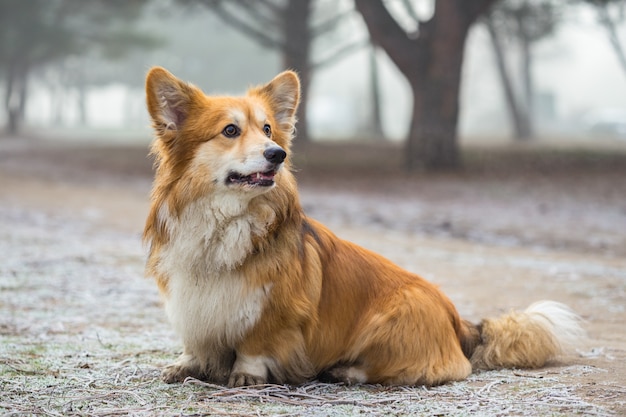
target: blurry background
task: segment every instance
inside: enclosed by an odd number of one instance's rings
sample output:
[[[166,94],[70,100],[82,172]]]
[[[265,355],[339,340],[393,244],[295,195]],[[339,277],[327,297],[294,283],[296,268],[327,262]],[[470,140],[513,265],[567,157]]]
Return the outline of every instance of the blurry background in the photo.
[[[144,75],[151,66],[159,64],[210,93],[243,93],[249,85],[267,82],[286,67],[299,71],[303,92],[297,129],[295,164],[307,212],[323,221],[467,239],[484,242],[593,249],[606,253],[626,254],[626,0],[281,0],[0,0],[0,93],[1,97],[0,180],[6,181],[0,197],[17,199],[32,196],[27,187],[15,181],[13,196],[7,181],[19,174],[64,184],[80,181],[104,184],[139,184],[144,205],[153,173],[147,154],[152,135],[144,100]],[[140,209],[132,226],[139,229],[146,213]]]
[[[143,78],[149,66],[160,65],[211,93],[242,93],[248,85],[267,81],[286,66],[300,71],[305,82],[306,105],[299,129],[301,140],[405,141],[410,132],[413,97],[409,81],[396,65],[379,37],[399,35],[413,42],[404,56],[436,68],[434,54],[422,54],[430,47],[424,40],[435,9],[433,0],[386,0],[382,2],[402,32],[383,29],[383,35],[370,36],[362,15],[351,0],[254,1],[180,0],[83,1],[79,0],[0,0],[0,93],[3,97],[0,118],[5,134],[82,138],[113,137],[146,142],[151,135],[144,103]],[[469,25],[462,62],[457,133],[462,140],[482,139],[557,138],[565,140],[594,138],[626,140],[626,60],[623,47],[626,40],[625,1],[575,0],[478,0],[474,11],[457,1],[462,24],[445,15],[445,7],[437,8],[438,19],[449,31]],[[449,94],[446,87],[437,86],[441,95]],[[362,1],[369,8],[379,1]],[[455,45],[445,45],[453,55]]]

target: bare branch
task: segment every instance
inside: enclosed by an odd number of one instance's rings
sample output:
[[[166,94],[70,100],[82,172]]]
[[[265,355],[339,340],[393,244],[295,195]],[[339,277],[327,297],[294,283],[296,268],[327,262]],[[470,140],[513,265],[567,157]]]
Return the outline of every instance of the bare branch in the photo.
[[[248,14],[255,23],[255,27],[265,27],[266,28],[279,27],[282,23],[284,11],[274,4],[268,1],[250,0],[235,0],[237,1],[230,0],[230,1],[222,4],[236,4],[240,10]]]
[[[231,12],[223,7],[223,2],[219,1],[203,0],[196,0],[200,3],[205,5],[210,8],[227,23],[238,30],[242,33],[260,44],[269,48],[278,49],[282,49],[286,46],[284,40],[275,38],[264,31],[262,31],[250,24],[245,20],[241,18],[236,14]]]
[[[418,25],[422,23],[413,6],[412,2],[409,0],[403,0],[402,2],[407,13]]]
[[[623,70],[626,72],[626,54],[623,47],[622,43],[617,35],[617,31],[615,23],[610,14],[606,4],[598,4],[596,6],[599,17],[600,23],[607,31],[610,42]]]
[[[282,8],[273,2],[269,0],[253,0],[252,3],[257,3],[262,4],[268,9],[275,15],[280,16],[283,12],[283,8]]]
[[[367,46],[370,44],[368,40],[361,40],[344,45],[334,51],[323,58],[315,62],[311,63],[311,68],[315,70],[326,66],[331,64],[348,55],[357,51],[362,48]]]
[[[319,36],[327,32],[334,30],[339,23],[347,17],[354,14],[356,10],[350,9],[345,11],[336,13],[336,14],[324,21],[318,24],[311,28],[312,36],[314,37]]]
[[[355,5],[357,9],[361,14],[370,34],[372,41],[383,48],[391,59],[403,73],[410,73],[415,72],[416,63],[414,58],[403,52],[413,50],[415,45],[414,40],[410,39],[405,31],[391,15],[384,5],[382,1],[362,0],[355,0]]]

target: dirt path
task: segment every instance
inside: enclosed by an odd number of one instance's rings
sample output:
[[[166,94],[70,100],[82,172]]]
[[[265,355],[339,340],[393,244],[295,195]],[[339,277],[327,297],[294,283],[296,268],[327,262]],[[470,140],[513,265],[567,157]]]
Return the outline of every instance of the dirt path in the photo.
[[[610,186],[614,173],[607,174],[609,186],[598,175],[586,179],[596,186],[585,192],[572,186],[567,176],[519,196],[529,185],[520,179],[507,190],[504,183],[482,177],[439,177],[409,185],[399,191],[398,176],[385,185],[377,178],[334,177],[325,169],[302,177],[303,203],[314,216],[331,225],[337,234],[374,250],[439,284],[466,318],[475,320],[515,308],[522,308],[538,299],[553,299],[569,304],[585,318],[589,338],[575,351],[545,369],[534,371],[498,371],[476,374],[467,381],[435,388],[392,389],[313,384],[297,388],[276,387],[230,390],[194,383],[172,386],[160,383],[158,368],[172,359],[181,346],[165,320],[154,284],[142,278],[144,255],[140,240],[150,182],[149,165],[141,150],[53,148],[18,144],[0,149],[0,392],[0,412],[58,415],[171,415],[210,414],[233,415],[345,415],[364,413],[375,415],[406,415],[421,413],[432,415],[626,415],[626,261],[624,253],[626,210],[620,218],[622,188]],[[537,204],[548,204],[546,216],[529,219]],[[551,188],[568,190],[563,196],[550,197]],[[550,222],[557,222],[557,233],[550,233]],[[486,197],[479,191],[485,187],[493,191]],[[568,217],[586,207],[576,220]],[[604,224],[607,215],[613,228]]]

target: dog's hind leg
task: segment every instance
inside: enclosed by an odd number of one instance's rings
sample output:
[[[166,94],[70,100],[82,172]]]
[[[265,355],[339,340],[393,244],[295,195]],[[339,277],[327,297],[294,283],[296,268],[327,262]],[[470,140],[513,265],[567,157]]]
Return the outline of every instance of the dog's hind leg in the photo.
[[[338,367],[330,372],[345,382],[359,382],[380,383],[386,385],[436,385],[452,381],[465,379],[471,372],[471,364],[463,353],[457,334],[456,324],[459,319],[453,306],[444,298],[429,289],[410,286],[399,290],[385,299],[357,332],[349,363],[358,365],[345,368]]]
[[[338,365],[323,372],[318,377],[319,380],[323,382],[341,382],[349,385],[365,383],[369,380],[366,370],[364,370],[362,366],[358,366]]]

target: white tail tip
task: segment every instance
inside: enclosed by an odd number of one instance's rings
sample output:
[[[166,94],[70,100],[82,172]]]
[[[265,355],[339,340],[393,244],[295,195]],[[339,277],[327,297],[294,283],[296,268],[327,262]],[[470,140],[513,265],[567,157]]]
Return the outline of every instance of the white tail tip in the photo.
[[[566,305],[558,302],[545,300],[536,302],[530,305],[524,312],[535,319],[541,321],[551,332],[563,351],[574,346],[587,335],[581,325],[583,319]]]

